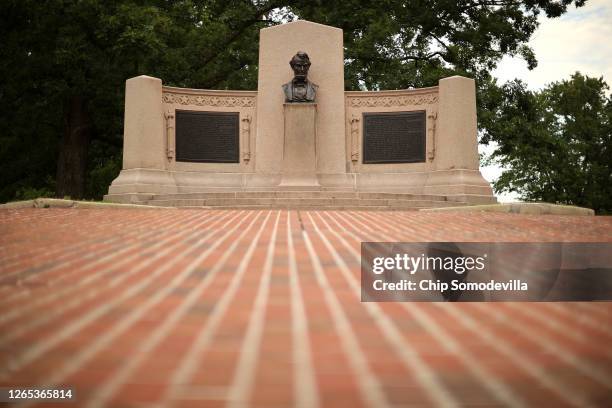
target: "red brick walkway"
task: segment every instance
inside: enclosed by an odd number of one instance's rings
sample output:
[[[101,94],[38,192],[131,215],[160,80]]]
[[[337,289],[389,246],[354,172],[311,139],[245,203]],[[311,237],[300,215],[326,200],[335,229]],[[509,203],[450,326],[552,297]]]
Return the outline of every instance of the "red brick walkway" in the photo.
[[[359,241],[612,241],[612,218],[443,213],[349,211],[345,212],[305,211],[28,209],[0,211],[0,385],[58,384],[75,387],[79,406],[207,406],[315,407],[338,406],[612,406],[612,303],[361,303],[359,285]]]

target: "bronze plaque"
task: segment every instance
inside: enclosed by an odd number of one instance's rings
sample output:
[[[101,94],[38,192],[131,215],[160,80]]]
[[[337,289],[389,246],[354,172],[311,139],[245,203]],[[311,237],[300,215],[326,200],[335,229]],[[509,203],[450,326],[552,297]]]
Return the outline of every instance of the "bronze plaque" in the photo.
[[[404,163],[425,162],[426,148],[426,116],[425,111],[412,111],[410,112],[368,113],[363,113],[363,163]]]
[[[184,111],[176,110],[176,161],[183,162],[239,163],[239,112],[216,112]]]

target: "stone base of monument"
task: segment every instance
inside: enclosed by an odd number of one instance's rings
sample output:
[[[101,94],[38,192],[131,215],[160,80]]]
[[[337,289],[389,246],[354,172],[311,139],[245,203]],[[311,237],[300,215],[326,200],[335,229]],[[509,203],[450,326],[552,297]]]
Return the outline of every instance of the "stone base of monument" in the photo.
[[[467,199],[471,202],[483,202],[490,203],[492,200],[463,197],[456,197],[436,195],[421,195],[401,193],[366,192],[310,191],[252,191],[250,192],[224,192],[186,193],[155,195],[138,194],[130,196],[134,200],[126,202],[141,204],[168,207],[213,207],[251,209],[276,208],[337,210],[348,209],[381,210],[410,210],[470,205],[462,199]],[[121,199],[129,199],[125,195]]]
[[[353,208],[376,209],[415,209],[497,203],[490,186],[477,170],[454,170],[405,174],[361,174],[353,173],[333,175],[317,175],[317,185],[282,184],[283,175],[260,175],[235,173],[215,174],[157,171],[135,169],[122,171],[121,176],[113,182],[104,200],[112,202],[184,207],[263,208],[325,208],[334,209]]]

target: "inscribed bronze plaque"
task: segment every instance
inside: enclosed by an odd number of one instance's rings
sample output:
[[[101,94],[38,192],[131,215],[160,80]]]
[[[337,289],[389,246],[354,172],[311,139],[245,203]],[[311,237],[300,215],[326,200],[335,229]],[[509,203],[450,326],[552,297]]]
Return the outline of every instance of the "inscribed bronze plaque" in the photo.
[[[182,162],[239,163],[239,112],[216,112],[182,111],[176,110],[176,160]]]
[[[404,163],[425,162],[426,142],[426,118],[425,111],[413,111],[409,112],[369,113],[364,113],[363,128],[363,163]]]

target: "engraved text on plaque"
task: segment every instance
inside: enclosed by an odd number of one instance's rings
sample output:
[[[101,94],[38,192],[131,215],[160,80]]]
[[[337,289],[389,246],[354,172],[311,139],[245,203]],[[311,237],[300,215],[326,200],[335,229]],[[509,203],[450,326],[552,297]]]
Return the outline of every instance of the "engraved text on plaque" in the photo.
[[[176,161],[184,162],[239,163],[239,112],[212,112],[186,111],[176,110]]]
[[[368,113],[363,113],[363,163],[404,163],[425,162],[426,136],[426,116],[425,111],[412,111],[410,112]]]

